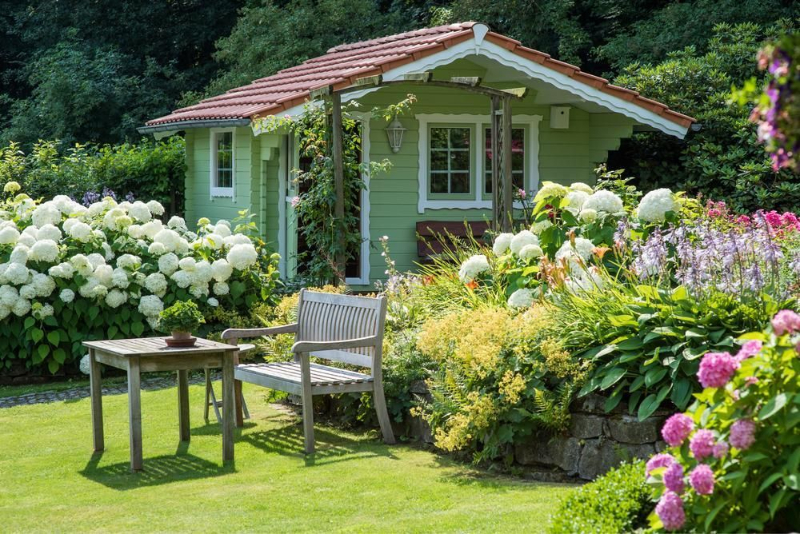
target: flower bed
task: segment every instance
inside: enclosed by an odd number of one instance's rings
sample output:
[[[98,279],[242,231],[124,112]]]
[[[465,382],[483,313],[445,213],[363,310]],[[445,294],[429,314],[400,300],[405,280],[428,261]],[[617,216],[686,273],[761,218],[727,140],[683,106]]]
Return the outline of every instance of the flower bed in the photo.
[[[229,310],[241,309],[272,299],[277,281],[277,260],[254,235],[254,225],[246,220],[234,227],[225,220],[213,225],[206,219],[200,219],[197,232],[191,232],[182,218],[173,216],[165,225],[159,218],[165,211],[159,202],[117,202],[109,197],[85,207],[65,196],[41,203],[20,192],[17,183],[9,182],[4,188],[5,198],[0,205],[0,335],[0,366],[6,369],[23,365],[32,372],[45,367],[52,373],[75,362],[84,352],[80,343],[87,339],[133,337],[152,334],[163,307],[179,300],[194,300],[207,314],[220,307]]]

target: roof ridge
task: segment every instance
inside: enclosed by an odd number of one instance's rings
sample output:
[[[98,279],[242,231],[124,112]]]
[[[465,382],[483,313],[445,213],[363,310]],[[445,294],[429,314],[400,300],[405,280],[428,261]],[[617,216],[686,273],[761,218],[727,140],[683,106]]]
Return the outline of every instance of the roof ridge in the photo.
[[[326,51],[326,55],[343,51],[369,47],[375,44],[381,44],[413,37],[458,31],[472,28],[478,22],[472,21],[467,21],[431,27],[421,28],[400,33],[378,37],[362,41],[351,43],[345,43],[332,47]]]

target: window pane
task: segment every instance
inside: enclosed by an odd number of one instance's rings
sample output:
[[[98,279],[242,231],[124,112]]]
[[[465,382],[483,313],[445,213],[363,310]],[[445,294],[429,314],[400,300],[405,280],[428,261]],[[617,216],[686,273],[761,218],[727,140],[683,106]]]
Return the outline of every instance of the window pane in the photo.
[[[469,148],[470,130],[469,128],[450,128],[450,144],[451,148]]]
[[[232,153],[228,151],[219,151],[217,154],[217,165],[220,170],[224,169],[228,169],[232,168]]]
[[[430,189],[430,193],[448,193],[448,173],[435,173],[431,175]]]
[[[431,128],[431,148],[448,148],[448,128]]]
[[[232,150],[232,132],[225,132],[217,135],[217,139],[218,143],[218,150]]]
[[[524,171],[524,154],[520,152],[512,152],[512,170],[515,172],[519,172]]]
[[[452,173],[451,176],[451,183],[450,181],[451,188],[450,193],[469,193],[469,173]]]
[[[512,172],[512,180],[513,186],[517,189],[525,189],[524,184],[524,172]]]
[[[450,169],[454,171],[458,170],[461,171],[469,171],[470,167],[470,151],[456,151],[451,153]]]
[[[431,170],[448,170],[448,152],[440,150],[431,151]]]
[[[232,170],[219,170],[218,173],[217,187],[224,188],[232,187]]]

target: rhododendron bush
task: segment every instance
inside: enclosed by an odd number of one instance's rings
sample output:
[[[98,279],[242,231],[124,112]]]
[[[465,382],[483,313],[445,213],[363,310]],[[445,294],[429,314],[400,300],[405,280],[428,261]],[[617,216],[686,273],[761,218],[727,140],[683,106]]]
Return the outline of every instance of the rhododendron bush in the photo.
[[[774,316],[771,331],[744,335],[738,352],[706,353],[701,362],[698,378],[706,388],[685,414],[676,414],[667,420],[661,434],[670,446],[668,450],[651,458],[647,466],[648,479],[655,486],[657,501],[650,519],[652,527],[673,531],[788,531],[798,527],[800,499],[800,351],[800,317],[794,311],[784,310]]]
[[[185,220],[176,216],[164,223],[159,218],[165,210],[158,202],[116,202],[109,197],[85,207],[66,196],[56,196],[52,201],[38,202],[20,192],[17,183],[9,182],[4,189],[5,196],[0,205],[0,369],[23,363],[28,369],[46,367],[54,373],[83,354],[81,342],[88,339],[130,337],[153,334],[159,313],[176,300],[193,300],[206,312],[214,308],[239,309],[272,299],[277,280],[276,257],[268,252],[261,241],[253,237],[253,225],[243,213],[243,223],[233,228],[229,222],[200,219],[197,232],[189,232]]]

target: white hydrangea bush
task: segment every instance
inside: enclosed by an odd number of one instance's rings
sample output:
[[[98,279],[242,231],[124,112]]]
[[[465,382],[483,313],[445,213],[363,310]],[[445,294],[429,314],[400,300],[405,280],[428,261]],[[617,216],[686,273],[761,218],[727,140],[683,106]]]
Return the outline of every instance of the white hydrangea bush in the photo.
[[[42,203],[31,199],[9,181],[4,190],[7,198],[0,204],[0,328],[3,332],[0,343],[4,353],[29,359],[28,366],[47,365],[52,372],[83,355],[80,344],[83,339],[106,337],[139,337],[156,329],[159,312],[177,300],[193,300],[203,309],[223,308],[245,310],[256,303],[271,299],[277,282],[277,256],[266,251],[263,242],[254,237],[252,222],[233,229],[230,222],[201,220],[196,233],[189,230],[185,220],[174,216],[165,224],[160,220],[165,210],[157,201],[116,202],[110,197],[86,207],[63,195]],[[10,358],[0,356],[0,365],[10,366]]]

